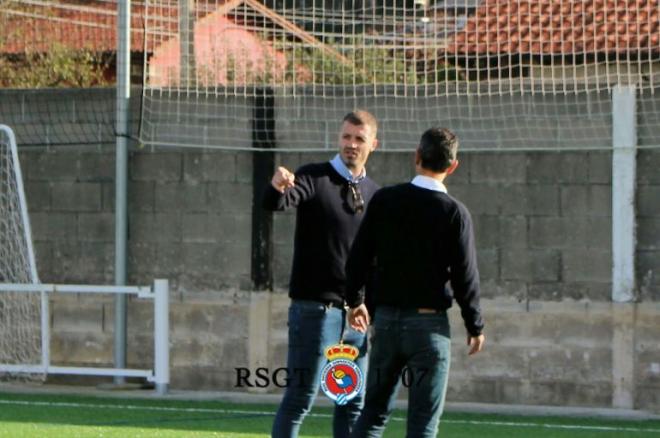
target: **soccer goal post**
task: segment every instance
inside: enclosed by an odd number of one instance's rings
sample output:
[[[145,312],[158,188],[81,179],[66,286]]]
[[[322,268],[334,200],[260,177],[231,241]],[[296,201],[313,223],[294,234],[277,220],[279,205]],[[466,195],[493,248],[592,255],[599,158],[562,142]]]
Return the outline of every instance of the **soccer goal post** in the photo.
[[[15,136],[8,126],[0,124],[0,375],[16,376],[27,379],[43,379],[49,374],[57,374],[126,377],[141,377],[155,384],[157,392],[166,393],[169,382],[169,282],[158,278],[151,286],[121,286],[40,284],[37,273],[28,212]],[[137,295],[137,299],[152,299],[154,304],[154,369],[140,369],[56,366],[51,364],[50,343],[49,299],[51,294],[68,294],[74,293]]]
[[[10,283],[35,284],[39,283],[32,243],[31,232],[21,170],[14,133],[7,125],[0,125],[0,282]],[[47,321],[47,316],[41,311],[47,303],[45,294],[22,294],[8,289],[6,293],[0,294],[0,363],[13,364],[43,362],[45,349],[43,344],[44,338],[41,329]]]

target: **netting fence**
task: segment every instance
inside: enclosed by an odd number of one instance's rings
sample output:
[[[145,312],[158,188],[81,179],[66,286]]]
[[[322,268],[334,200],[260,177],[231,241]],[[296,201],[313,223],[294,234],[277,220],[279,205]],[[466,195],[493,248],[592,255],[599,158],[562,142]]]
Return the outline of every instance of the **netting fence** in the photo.
[[[612,87],[633,85],[637,91],[639,147],[657,147],[660,127],[660,17],[658,0],[329,0],[321,1],[267,0],[140,0],[131,4],[132,82],[141,88],[140,103],[133,108],[134,138],[147,145],[253,150],[254,116],[262,109],[272,110],[276,147],[282,151],[322,151],[333,147],[337,120],[352,107],[365,107],[382,120],[381,141],[382,151],[399,151],[413,148],[419,132],[431,125],[446,125],[459,132],[464,150],[606,149],[611,147]],[[113,86],[117,45],[117,0],[24,0],[2,2],[0,20],[0,87],[23,88]],[[114,107],[71,109],[67,102],[38,102],[20,102],[1,115],[7,124],[40,126],[56,120],[61,126],[24,143],[76,144],[112,142]],[[20,105],[40,105],[42,120],[22,120]],[[67,131],[62,125],[73,120],[84,122],[86,128]]]

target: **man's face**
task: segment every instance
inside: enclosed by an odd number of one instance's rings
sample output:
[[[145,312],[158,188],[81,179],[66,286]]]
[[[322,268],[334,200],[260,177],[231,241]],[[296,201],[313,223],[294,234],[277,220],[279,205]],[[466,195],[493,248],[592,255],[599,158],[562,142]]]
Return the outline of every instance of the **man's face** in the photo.
[[[377,146],[377,140],[370,126],[366,125],[356,125],[344,120],[339,136],[340,156],[347,167],[351,170],[361,171],[365,164],[369,155]]]

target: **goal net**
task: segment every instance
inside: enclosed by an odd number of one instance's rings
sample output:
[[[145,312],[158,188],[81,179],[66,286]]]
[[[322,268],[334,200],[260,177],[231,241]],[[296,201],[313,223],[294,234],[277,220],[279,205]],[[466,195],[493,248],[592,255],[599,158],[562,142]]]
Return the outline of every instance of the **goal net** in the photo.
[[[0,125],[0,283],[38,283],[27,211],[15,139],[12,131],[6,125]],[[32,364],[41,362],[40,297],[38,293],[4,292],[0,294],[0,364]]]
[[[660,124],[660,25],[658,0],[294,0],[146,0],[144,5],[146,58],[143,109],[140,139],[145,144],[254,150],[252,121],[261,106],[272,106],[278,151],[312,151],[334,148],[337,121],[350,109],[361,106],[373,112],[382,123],[379,133],[382,151],[409,150],[416,145],[420,133],[431,125],[446,125],[459,133],[463,150],[514,150],[609,149],[612,143],[612,111],[611,90],[616,86],[634,86],[638,96],[640,147],[658,147]]]

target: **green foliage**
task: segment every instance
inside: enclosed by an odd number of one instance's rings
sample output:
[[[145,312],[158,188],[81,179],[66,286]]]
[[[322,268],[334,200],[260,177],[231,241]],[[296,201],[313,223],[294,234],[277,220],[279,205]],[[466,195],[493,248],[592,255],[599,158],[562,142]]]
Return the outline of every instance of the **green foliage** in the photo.
[[[456,80],[459,76],[455,68],[448,64],[432,59],[432,54],[419,60],[420,55],[405,47],[390,47],[386,45],[365,44],[363,40],[348,40],[339,45],[331,40],[326,42],[327,52],[320,48],[298,47],[288,50],[288,65],[287,80],[299,83],[335,85],[421,85]]]
[[[425,53],[406,46],[394,46],[389,42],[385,45],[365,42],[364,38],[349,38],[338,41],[327,38],[324,43],[313,46],[308,43],[293,42],[282,36],[278,36],[264,30],[258,34],[265,48],[258,62],[247,53],[243,55],[237,52],[223,53],[213,53],[208,63],[196,66],[195,80],[204,87],[219,84],[243,86],[248,85],[274,85],[279,84],[302,85],[308,84],[329,85],[404,85],[426,85],[458,80],[459,76],[457,69],[452,65],[437,59],[437,54],[432,51]],[[171,76],[170,83],[178,83],[179,79]],[[286,59],[280,57],[284,53]]]
[[[59,87],[63,88],[88,87],[106,85],[112,82],[104,78],[104,71],[108,68],[108,63],[95,54],[88,50],[76,50],[70,49],[56,42],[47,52],[25,50],[21,55],[17,55],[10,58],[0,56],[0,88],[54,88]]]
[[[46,44],[35,44],[28,35],[33,35],[26,28],[18,23],[32,23],[29,21],[19,22],[12,20],[10,14],[0,13],[0,28],[9,32],[0,32],[0,88],[24,88],[87,87],[109,85],[112,81],[105,78],[104,73],[108,67],[108,60],[88,49],[74,49],[57,42],[51,42],[45,50]],[[49,11],[44,11],[20,2],[4,2],[0,1],[0,12],[10,7],[14,10],[27,14],[35,12],[50,15]],[[11,46],[24,48],[20,53],[7,52],[6,47]]]

